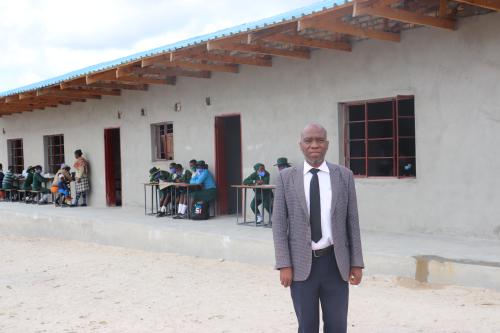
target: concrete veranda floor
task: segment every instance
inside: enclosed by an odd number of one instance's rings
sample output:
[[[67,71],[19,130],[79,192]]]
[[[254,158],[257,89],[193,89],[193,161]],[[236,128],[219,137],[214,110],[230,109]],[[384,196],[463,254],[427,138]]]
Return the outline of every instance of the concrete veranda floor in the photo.
[[[205,221],[175,220],[168,217],[160,218],[145,216],[143,207],[111,208],[56,208],[51,205],[41,206],[18,203],[0,202],[0,235],[9,236],[41,237],[83,241],[150,251],[170,252],[193,256],[220,259],[272,266],[274,262],[274,253],[272,241],[272,232],[270,228],[236,225],[236,216],[223,216]],[[366,268],[365,273],[370,275],[383,274],[412,278],[425,282],[453,284],[491,288],[500,290],[500,241],[480,239],[461,238],[420,234],[409,234],[380,232],[361,229]]]

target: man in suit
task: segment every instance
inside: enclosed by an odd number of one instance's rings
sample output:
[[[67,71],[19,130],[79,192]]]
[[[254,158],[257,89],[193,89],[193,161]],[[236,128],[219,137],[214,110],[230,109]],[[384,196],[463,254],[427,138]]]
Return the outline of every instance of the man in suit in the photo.
[[[280,282],[285,287],[291,286],[291,294],[299,326],[298,333],[311,333],[319,331],[319,305],[322,309],[324,332],[333,333],[347,332],[347,321],[349,284],[358,285],[361,281],[364,264],[362,254],[356,197],[353,174],[349,169],[324,161],[329,144],[326,130],[319,124],[308,124],[302,132],[299,146],[305,159],[304,163],[281,171],[277,180],[273,212],[273,232],[276,260],[276,268],[280,270]]]

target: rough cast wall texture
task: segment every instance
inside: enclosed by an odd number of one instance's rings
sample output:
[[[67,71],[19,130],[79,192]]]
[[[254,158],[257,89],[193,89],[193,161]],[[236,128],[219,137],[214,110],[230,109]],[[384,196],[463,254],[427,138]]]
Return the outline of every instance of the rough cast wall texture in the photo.
[[[147,92],[123,92],[122,97],[104,97],[100,100],[0,118],[0,125],[7,133],[0,135],[0,163],[7,164],[7,138],[24,138],[25,165],[44,163],[42,135],[64,133],[66,161],[73,163],[73,149],[82,148],[92,165],[92,205],[105,206],[104,159],[104,128],[121,127],[123,198],[125,205],[143,205],[142,185],[152,164],[150,124],[158,122],[174,121],[175,160],[186,165],[190,158],[203,159],[214,166],[214,116],[234,113],[241,113],[244,175],[251,173],[251,166],[259,160],[271,168],[278,156],[288,156],[294,164],[302,162],[298,148],[299,132],[308,121],[323,123],[328,128],[331,146],[327,159],[338,163],[342,148],[339,141],[338,102],[390,97],[400,94],[415,94],[416,113],[417,179],[356,179],[363,228],[404,232],[413,231],[494,238],[500,239],[500,181],[497,174],[500,169],[500,87],[498,80],[500,73],[500,13],[461,20],[458,31],[453,32],[422,28],[403,33],[402,43],[366,41],[354,45],[352,53],[329,51],[314,51],[310,61],[275,59],[272,69],[242,66],[240,74],[214,74],[211,80],[180,78],[176,86],[154,86]],[[182,112],[173,112],[174,102],[182,102]],[[204,100],[209,95],[213,104],[207,107]],[[140,108],[146,109],[146,116],[140,116]],[[168,163],[153,163],[166,168]],[[272,169],[272,178],[276,178],[276,170]],[[116,117],[119,110],[122,114],[121,120]]]

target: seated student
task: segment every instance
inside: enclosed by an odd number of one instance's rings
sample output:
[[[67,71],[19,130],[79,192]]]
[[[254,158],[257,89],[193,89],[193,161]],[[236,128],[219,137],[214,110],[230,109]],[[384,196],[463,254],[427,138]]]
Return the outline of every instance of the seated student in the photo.
[[[172,190],[171,186],[167,186],[161,189],[160,190],[161,195],[160,202],[160,210],[157,215],[157,217],[163,217],[167,215],[171,215],[172,213],[168,208],[172,198]],[[176,170],[176,164],[177,163],[173,162],[169,164],[169,175],[168,179],[161,181],[172,182],[173,182],[173,178],[175,174]]]
[[[28,203],[32,201],[34,195],[27,192],[31,191],[31,187],[33,180],[34,169],[32,166],[28,166],[28,168],[24,170],[23,171],[24,181],[21,187],[22,190],[26,191],[24,199],[26,203]]]
[[[177,198],[176,203],[178,206],[178,211],[177,209],[178,214],[173,217],[178,219],[178,216],[182,216],[186,213],[187,207],[188,209],[187,203],[186,188],[177,188]],[[185,183],[189,184],[190,180],[191,180],[192,174],[190,170],[183,169],[182,164],[176,164],[176,173],[173,177],[175,183]]]
[[[5,173],[3,178],[2,181],[2,188],[3,190],[10,189],[17,189],[17,188],[14,184],[14,182],[17,178],[15,174],[13,172],[13,168],[11,167],[9,167]]]
[[[56,207],[62,206],[63,207],[69,207],[69,206],[65,200],[70,199],[70,190],[68,186],[69,183],[65,177],[62,173],[59,173],[57,177],[58,184],[57,187],[58,188],[57,192],[57,196],[54,203]]]
[[[269,212],[271,212],[270,206],[272,199],[272,190],[254,190],[255,195],[250,205],[252,210],[257,217],[257,223],[260,223],[264,220],[258,208],[263,203],[263,209],[265,209]],[[244,185],[265,185],[269,184],[270,180],[270,174],[265,170],[265,166],[261,163],[254,164],[254,172],[246,178],[243,182]]]
[[[56,173],[53,180],[51,187],[51,192],[55,194],[58,193],[59,175],[63,175],[65,181],[68,185],[72,180],[72,178],[70,172],[71,168],[65,164],[63,163],[60,168]]]
[[[208,165],[202,160],[197,162],[197,170],[195,175],[190,179],[190,184],[201,185],[201,189],[190,191],[191,203],[191,207],[187,209],[192,209],[195,203],[199,201],[209,202],[215,200],[217,194],[216,185],[214,179],[212,175],[208,169]]]
[[[277,166],[279,171],[288,168],[292,166],[288,163],[288,161],[286,157],[281,157],[277,159],[277,163],[273,165],[276,166]]]
[[[170,182],[171,180],[171,174],[167,171],[161,170],[158,168],[154,167],[149,170],[150,176],[150,183],[159,183],[160,181],[165,182]],[[164,207],[162,205],[169,191],[167,188],[164,188],[159,190],[160,194],[160,207]],[[161,208],[159,212],[158,211],[158,216],[164,216],[166,213],[166,206],[163,211]]]
[[[2,181],[2,189],[5,190],[9,190],[16,189],[18,188],[14,185],[14,181],[18,178],[16,176],[13,172],[13,167],[9,167],[5,173],[3,178]],[[10,200],[14,200],[16,199],[15,195],[11,193],[11,195]]]
[[[42,166],[38,165],[34,167],[33,181],[31,186],[31,190],[40,192],[42,195],[39,201],[38,200],[38,204],[47,204],[50,192],[43,184],[48,182],[50,180],[46,178],[45,178],[41,175],[42,171]]]
[[[193,159],[189,161],[189,168],[191,172],[192,176],[194,176],[196,172],[197,159]]]

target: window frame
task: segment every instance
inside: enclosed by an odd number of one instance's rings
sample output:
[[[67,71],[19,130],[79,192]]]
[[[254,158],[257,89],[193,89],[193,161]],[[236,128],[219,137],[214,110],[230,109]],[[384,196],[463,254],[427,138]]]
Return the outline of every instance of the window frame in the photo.
[[[172,121],[163,122],[151,124],[151,141],[152,161],[170,161],[174,160],[175,153],[174,144],[174,125]],[[162,133],[162,126],[164,126],[163,135]]]
[[[46,172],[55,174],[59,170],[61,165],[65,162],[64,139],[64,134],[53,134],[51,135],[46,135],[43,137],[44,143],[44,148],[45,168]],[[59,144],[54,144],[52,140],[57,137],[61,138]],[[54,154],[53,152],[54,147],[57,147],[59,151],[59,154]],[[56,161],[56,156],[60,159]]]
[[[344,149],[344,165],[350,169],[350,160],[364,160],[365,164],[364,168],[365,174],[354,174],[355,178],[400,179],[416,179],[416,169],[415,170],[415,175],[406,176],[401,174],[400,169],[400,164],[402,160],[413,160],[416,168],[416,125],[415,106],[413,103],[413,115],[399,115],[399,101],[410,100],[416,101],[414,95],[398,95],[394,97],[346,102],[341,104],[341,108],[343,123]],[[354,140],[350,139],[349,125],[353,123],[364,123],[364,139],[353,139],[364,143],[364,157],[350,157],[350,143]],[[374,176],[369,175],[369,168],[368,161],[376,159],[392,159],[393,169],[392,176]],[[368,117],[368,104],[383,103],[385,102],[392,102],[392,117],[385,119],[374,119],[370,120]],[[392,121],[392,137],[369,138],[368,131],[368,124],[371,122],[381,122],[383,121]],[[371,141],[383,141],[386,140],[392,140],[392,157],[383,157],[369,156],[369,147],[368,143]],[[399,123],[400,119],[413,119],[413,123],[414,131],[413,136],[399,136],[400,127]],[[408,156],[400,155],[400,139],[413,139],[413,143],[415,152],[413,156]],[[354,121],[349,121],[349,111],[351,106],[364,106],[364,120]]]
[[[12,139],[7,139],[7,145],[8,165],[8,169],[13,168],[13,173],[17,174],[21,174],[24,168],[24,148],[23,139],[21,138],[14,138]],[[12,147],[12,142],[20,142],[20,147]],[[14,151],[20,152],[20,154],[13,154]],[[19,159],[21,159],[21,164],[18,164],[17,161]],[[12,163],[15,159],[16,160],[16,164]]]

